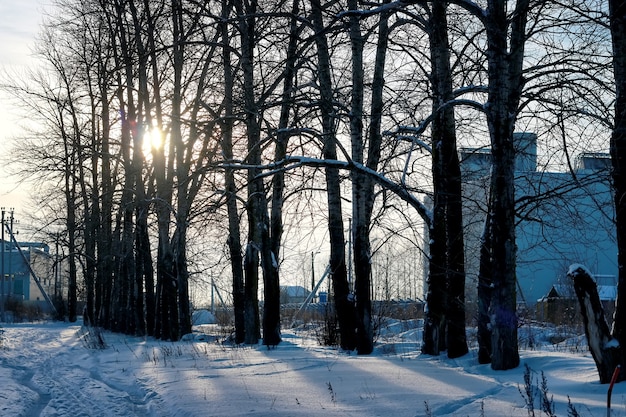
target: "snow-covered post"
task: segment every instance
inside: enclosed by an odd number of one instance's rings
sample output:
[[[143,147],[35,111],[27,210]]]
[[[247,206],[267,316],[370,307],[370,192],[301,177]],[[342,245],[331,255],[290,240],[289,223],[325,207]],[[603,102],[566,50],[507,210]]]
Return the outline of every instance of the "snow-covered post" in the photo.
[[[568,275],[573,281],[576,294],[579,302],[589,349],[596,364],[601,383],[610,383],[616,365],[618,365],[620,356],[620,349],[617,340],[612,338],[606,319],[603,307],[598,294],[596,283],[587,268],[579,264],[574,264],[569,267]]]

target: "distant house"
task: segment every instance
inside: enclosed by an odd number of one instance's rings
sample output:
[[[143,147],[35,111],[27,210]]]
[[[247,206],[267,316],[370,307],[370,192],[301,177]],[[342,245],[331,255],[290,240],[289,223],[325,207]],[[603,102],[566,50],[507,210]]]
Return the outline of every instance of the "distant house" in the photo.
[[[573,165],[575,176],[568,172],[537,171],[537,136],[531,133],[515,133],[517,153],[515,179],[515,195],[517,203],[517,223],[516,227],[518,298],[519,305],[531,307],[554,288],[565,283],[568,266],[574,263],[584,264],[597,276],[617,276],[617,250],[615,234],[613,203],[609,176],[610,158],[606,153],[585,153],[580,155]],[[480,243],[484,225],[489,182],[490,152],[486,148],[476,149],[467,148],[461,150],[460,155],[464,177],[464,221],[466,225],[466,265],[468,276],[468,298],[476,291]]]
[[[302,303],[307,299],[311,292],[305,288],[301,286],[280,286],[280,294],[281,304]]]
[[[574,290],[573,285],[557,285],[552,286],[546,295],[537,300],[536,309],[536,315],[540,320],[561,324],[564,318],[572,313],[578,314],[579,308],[579,303]],[[609,320],[612,318],[617,297],[617,287],[614,283],[616,277],[596,276],[597,288],[599,297],[605,311],[605,317]],[[611,280],[614,284],[609,284]]]

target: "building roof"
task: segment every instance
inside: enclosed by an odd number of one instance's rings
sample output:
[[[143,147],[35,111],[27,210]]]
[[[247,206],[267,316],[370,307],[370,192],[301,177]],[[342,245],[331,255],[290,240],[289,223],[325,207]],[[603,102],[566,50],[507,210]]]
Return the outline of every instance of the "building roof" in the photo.
[[[310,293],[310,291],[305,288],[301,286],[281,286],[280,288],[281,292],[285,293],[287,296],[292,297],[307,297]]]
[[[547,301],[548,299],[563,298],[574,298],[575,296],[574,288],[572,286],[562,285],[557,284],[552,286],[549,292],[543,297],[538,300],[538,302]],[[617,287],[613,285],[598,285],[597,288],[599,297],[601,301],[612,301],[616,300],[617,294]]]

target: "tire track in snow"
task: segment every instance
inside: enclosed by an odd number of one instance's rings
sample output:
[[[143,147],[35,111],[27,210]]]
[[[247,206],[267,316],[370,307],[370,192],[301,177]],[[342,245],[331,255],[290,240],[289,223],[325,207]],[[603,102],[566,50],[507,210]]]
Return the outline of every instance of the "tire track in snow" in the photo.
[[[468,406],[478,401],[483,400],[487,398],[496,396],[504,389],[500,385],[492,388],[481,393],[454,401],[447,402],[446,404],[436,408],[432,410],[432,415],[439,416],[456,415],[462,407]]]
[[[37,394],[37,399],[29,405],[29,406],[26,410],[25,415],[30,416],[40,416],[50,401],[51,395],[47,392],[40,390],[33,380],[35,372],[29,369],[24,371],[24,375],[19,382],[23,385],[30,389]]]
[[[10,329],[14,343],[0,351],[0,366],[12,372],[14,382],[35,393],[19,400],[24,402],[21,415],[32,417],[63,416],[84,417],[98,416],[109,417],[144,416],[156,416],[152,402],[155,396],[146,391],[134,378],[122,384],[109,381],[102,377],[98,371],[98,363],[96,355],[82,347],[75,333],[67,333],[67,329],[60,329],[52,326],[42,333],[26,331],[22,329]],[[62,344],[70,347],[58,353],[57,347]]]

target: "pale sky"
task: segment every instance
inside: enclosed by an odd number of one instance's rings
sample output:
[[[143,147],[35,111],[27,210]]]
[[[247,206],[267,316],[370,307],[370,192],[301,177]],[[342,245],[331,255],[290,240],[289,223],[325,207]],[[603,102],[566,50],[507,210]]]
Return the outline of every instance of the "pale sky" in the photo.
[[[37,65],[32,55],[33,45],[43,18],[43,7],[51,0],[0,0],[0,71],[4,80],[5,74],[23,74],[27,68]],[[13,138],[20,134],[19,126],[23,117],[13,108],[10,98],[0,91],[0,152],[6,153],[10,146]],[[15,182],[7,176],[4,166],[0,164],[0,207],[15,208],[17,217],[27,202],[29,192],[23,187],[16,188]]]

